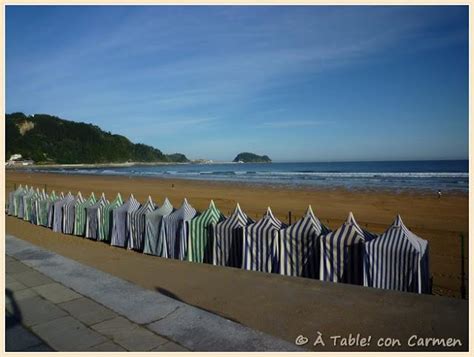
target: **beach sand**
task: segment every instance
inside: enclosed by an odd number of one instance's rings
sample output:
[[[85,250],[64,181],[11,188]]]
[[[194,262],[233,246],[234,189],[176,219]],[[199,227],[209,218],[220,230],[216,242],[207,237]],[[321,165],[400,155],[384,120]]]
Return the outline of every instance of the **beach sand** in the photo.
[[[461,194],[445,195],[440,199],[433,195],[415,193],[363,192],[357,191],[296,189],[269,187],[254,187],[246,185],[185,180],[48,174],[7,171],[6,186],[8,192],[21,183],[59,192],[80,192],[87,197],[92,190],[97,195],[104,192],[111,200],[119,191],[125,199],[132,192],[142,203],[149,195],[160,205],[166,196],[178,207],[185,196],[195,208],[201,211],[206,209],[211,198],[226,215],[234,209],[236,202],[240,203],[243,210],[254,218],[261,217],[267,206],[271,206],[275,215],[284,221],[288,222],[288,211],[292,211],[293,221],[301,217],[310,203],[318,217],[332,229],[337,229],[351,210],[361,225],[379,234],[391,224],[396,214],[400,213],[407,226],[417,234],[430,242],[431,271],[434,279],[434,294],[459,297],[460,283],[460,233],[465,234],[466,274],[467,268],[468,196]],[[324,295],[319,281],[254,272],[238,269],[164,259],[110,246],[104,243],[56,233],[47,228],[39,227],[16,218],[6,216],[6,232],[75,260],[135,283],[146,288],[159,291],[170,296],[265,332],[290,340],[302,333],[314,333],[314,321],[328,332],[340,334],[342,329],[348,333],[360,326],[356,316],[343,323],[320,317],[327,312],[314,307],[324,297],[330,300],[331,296]],[[401,325],[385,326],[383,331],[390,334],[402,329],[405,323],[398,319]],[[378,335],[380,326],[368,322],[364,332]],[[338,287],[330,292],[339,298],[346,293]],[[360,288],[362,292],[378,289]],[[345,284],[322,283],[332,286]]]
[[[109,199],[113,199],[119,191],[125,200],[132,192],[140,202],[144,202],[149,194],[159,206],[167,196],[175,207],[179,207],[185,197],[196,210],[203,211],[208,207],[211,198],[226,216],[233,211],[238,201],[242,209],[254,219],[261,218],[269,205],[276,217],[288,223],[288,212],[292,211],[292,222],[297,221],[305,212],[310,203],[315,213],[325,225],[334,230],[346,219],[349,211],[353,212],[356,219],[361,226],[375,233],[381,233],[393,222],[395,215],[399,213],[407,226],[416,234],[430,242],[430,260],[435,294],[458,297],[461,281],[461,258],[460,234],[464,234],[465,248],[465,270],[467,275],[468,207],[468,194],[444,194],[440,200],[435,194],[423,194],[414,192],[398,193],[379,191],[350,191],[341,189],[325,190],[303,188],[297,189],[282,187],[254,186],[232,183],[186,180],[107,176],[51,174],[16,171],[6,171],[6,192],[12,191],[15,184],[32,185],[48,191],[54,190],[58,193],[70,191],[75,195],[80,190],[85,198],[93,191],[97,198],[103,191]],[[13,220],[8,220],[7,232],[14,232],[22,237],[22,231],[33,228]],[[56,236],[53,232],[48,231],[47,235]]]

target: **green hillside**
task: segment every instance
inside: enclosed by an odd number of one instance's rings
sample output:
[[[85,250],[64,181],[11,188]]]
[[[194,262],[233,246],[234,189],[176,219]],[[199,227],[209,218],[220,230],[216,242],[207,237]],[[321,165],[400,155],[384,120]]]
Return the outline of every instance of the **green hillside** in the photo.
[[[125,137],[101,130],[97,125],[65,120],[54,116],[43,114],[37,114],[30,116],[21,113],[6,114],[6,160],[13,154],[18,153],[26,159],[31,159],[38,163],[77,164],[118,163],[130,161],[135,162],[186,162],[189,160],[182,154],[166,155],[156,148],[143,144],[135,144]]]

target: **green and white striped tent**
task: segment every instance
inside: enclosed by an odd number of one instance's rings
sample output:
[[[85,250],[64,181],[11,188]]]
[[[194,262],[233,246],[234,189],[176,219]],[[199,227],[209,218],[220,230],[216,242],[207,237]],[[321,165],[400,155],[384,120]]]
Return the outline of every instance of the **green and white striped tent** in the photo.
[[[74,230],[76,207],[85,201],[80,191],[79,191],[77,195],[72,200],[67,202],[63,207],[63,220],[62,233],[67,234],[73,234]]]
[[[92,192],[89,198],[83,202],[76,205],[75,213],[74,230],[74,235],[79,236],[84,236],[85,231],[86,217],[86,209],[91,206],[96,202],[96,199],[94,193]]]
[[[33,201],[35,200],[36,196],[40,193],[38,187],[35,191],[32,186],[27,194],[23,196],[23,203],[24,211],[23,220],[28,221],[30,221],[33,209]]]
[[[213,200],[211,200],[209,208],[199,216],[192,219],[189,224],[188,246],[187,259],[189,261],[203,263],[212,263],[213,259],[212,255],[213,251],[215,225],[219,222],[223,221],[225,217],[217,208]]]
[[[15,198],[16,209],[15,214],[18,218],[23,218],[24,214],[24,202],[23,197],[27,194],[29,193],[30,188],[26,185],[24,189],[21,191],[19,193]]]
[[[109,202],[106,198],[103,192],[101,198],[97,202],[90,206],[86,208],[86,220],[85,237],[90,239],[97,240],[99,235],[99,222],[101,218],[101,214],[103,207],[109,204]]]
[[[106,205],[102,207],[100,214],[99,223],[99,241],[105,241],[110,242],[111,238],[111,228],[113,223],[112,220],[112,213],[114,209],[119,207],[123,204],[123,200],[119,192],[115,200]]]
[[[16,211],[17,212],[16,198],[19,194],[19,193],[23,191],[23,188],[21,184],[17,189],[9,193],[9,199],[8,214],[10,215],[15,216],[17,215]]]
[[[38,225],[47,226],[48,226],[48,219],[49,211],[50,207],[54,205],[54,201],[55,203],[59,198],[55,193],[55,191],[53,191],[48,195],[46,194],[44,198],[42,198],[37,201],[37,205],[38,217],[37,216]]]
[[[31,213],[30,222],[34,224],[39,225],[39,201],[47,197],[47,194],[44,189],[40,193],[39,189],[35,197],[32,202],[32,209]]]

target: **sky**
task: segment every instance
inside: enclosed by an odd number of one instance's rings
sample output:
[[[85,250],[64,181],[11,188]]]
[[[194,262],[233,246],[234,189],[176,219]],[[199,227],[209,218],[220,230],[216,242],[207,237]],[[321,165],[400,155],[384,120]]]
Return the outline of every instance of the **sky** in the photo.
[[[130,140],[154,146],[166,153],[182,152],[192,159],[232,160],[239,152],[246,151],[269,155],[275,161],[339,161],[468,159],[468,6],[18,6],[6,5],[6,112],[41,113],[98,125],[104,130],[127,136]]]

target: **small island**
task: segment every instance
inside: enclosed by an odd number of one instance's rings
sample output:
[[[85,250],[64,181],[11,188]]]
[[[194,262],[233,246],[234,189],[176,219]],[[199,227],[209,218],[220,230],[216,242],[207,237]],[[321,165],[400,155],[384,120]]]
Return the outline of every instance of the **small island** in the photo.
[[[262,156],[254,154],[255,153],[242,152],[237,155],[233,161],[233,162],[242,163],[270,163],[271,159],[266,155],[262,155]]]

